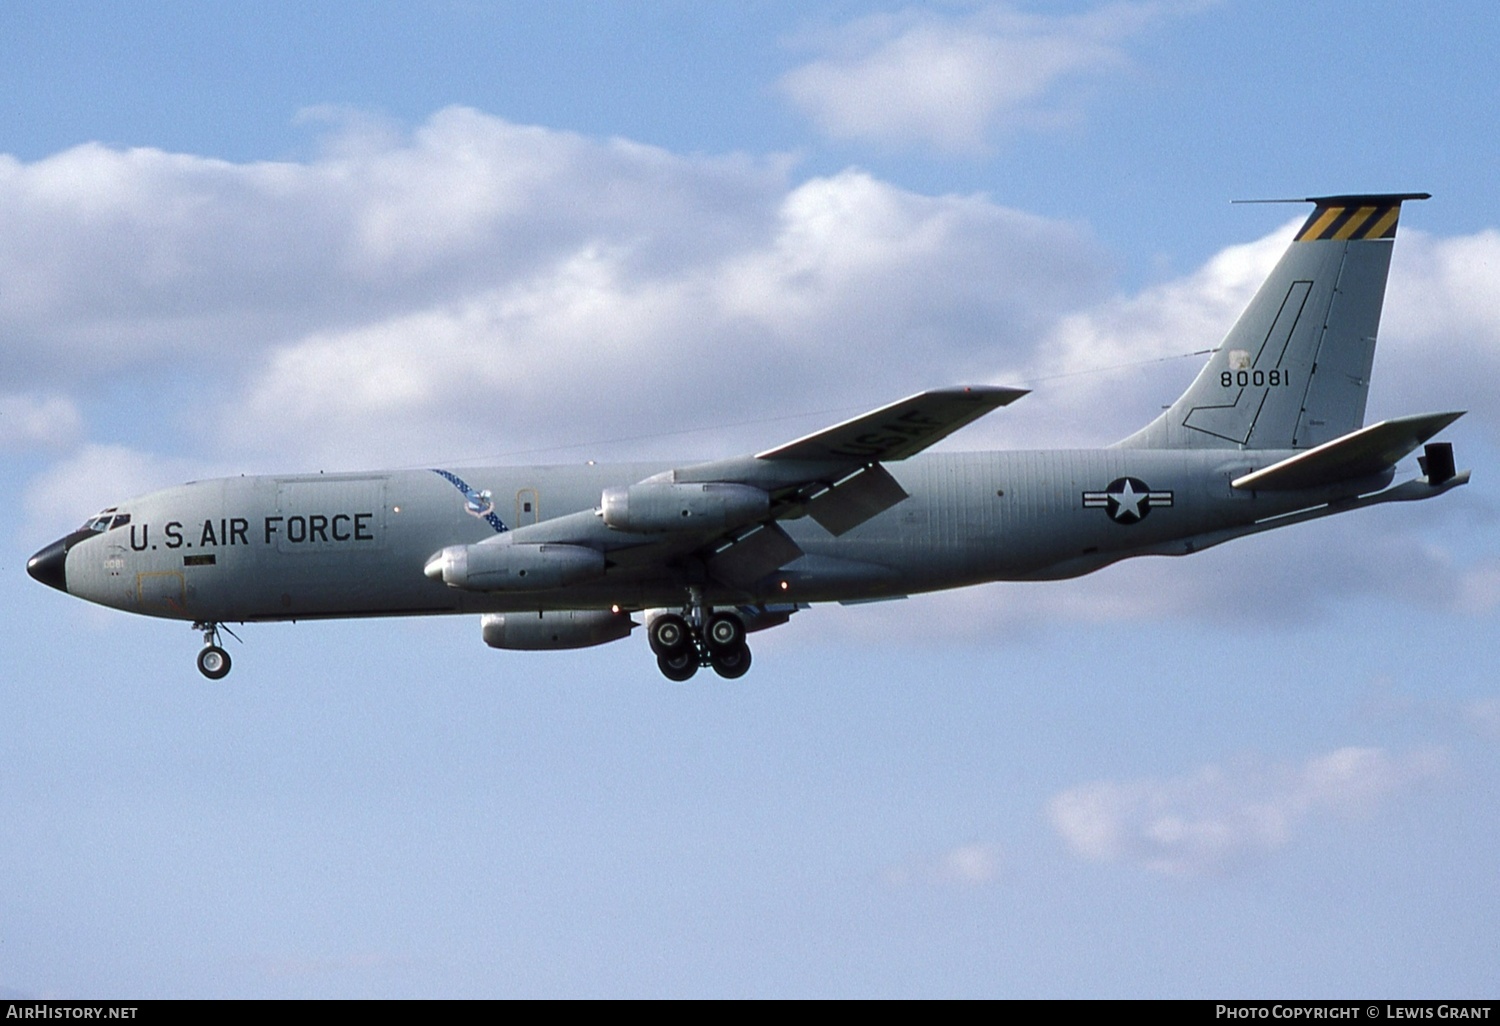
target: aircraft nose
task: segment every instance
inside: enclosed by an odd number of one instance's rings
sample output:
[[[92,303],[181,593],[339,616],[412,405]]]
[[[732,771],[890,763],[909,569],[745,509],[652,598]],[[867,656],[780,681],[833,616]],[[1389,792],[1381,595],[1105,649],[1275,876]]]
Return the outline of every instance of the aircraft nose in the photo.
[[[35,553],[27,563],[27,573],[36,580],[61,591],[67,592],[66,577],[66,559],[68,550],[67,539],[60,539]]]

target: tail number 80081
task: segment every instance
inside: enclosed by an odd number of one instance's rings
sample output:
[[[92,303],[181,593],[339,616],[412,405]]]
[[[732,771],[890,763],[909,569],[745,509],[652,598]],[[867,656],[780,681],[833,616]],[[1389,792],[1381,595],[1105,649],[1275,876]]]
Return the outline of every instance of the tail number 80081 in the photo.
[[[1221,385],[1226,388],[1235,387],[1276,387],[1288,385],[1291,377],[1290,372],[1277,369],[1270,370],[1240,370],[1236,371],[1226,370],[1221,373]]]

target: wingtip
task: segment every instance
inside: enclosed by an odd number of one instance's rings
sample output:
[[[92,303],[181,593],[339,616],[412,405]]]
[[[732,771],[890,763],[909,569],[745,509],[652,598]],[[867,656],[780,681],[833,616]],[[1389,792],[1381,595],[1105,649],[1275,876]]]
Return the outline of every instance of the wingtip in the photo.
[[[999,405],[1005,405],[1018,399],[1030,393],[1030,389],[1009,386],[991,385],[967,385],[958,387],[956,391],[969,395],[993,401],[998,401]]]

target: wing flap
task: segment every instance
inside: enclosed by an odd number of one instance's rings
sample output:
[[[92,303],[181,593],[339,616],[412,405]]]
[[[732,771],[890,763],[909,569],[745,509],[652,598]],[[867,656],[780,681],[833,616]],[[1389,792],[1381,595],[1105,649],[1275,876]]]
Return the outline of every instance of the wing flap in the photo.
[[[832,535],[839,536],[906,499],[909,495],[888,471],[880,464],[871,464],[811,500],[807,506],[808,514]]]
[[[1373,475],[1391,467],[1461,416],[1463,411],[1416,415],[1388,420],[1363,428],[1234,480],[1231,485],[1236,489],[1273,491],[1312,488]]]
[[[708,572],[719,580],[736,587],[747,587],[787,563],[803,555],[803,551],[780,526],[774,523],[767,523],[722,549],[706,561]]]
[[[864,463],[905,459],[999,407],[1005,406],[1026,394],[1028,390],[997,386],[963,386],[925,391],[756,455],[756,459],[847,462]]]

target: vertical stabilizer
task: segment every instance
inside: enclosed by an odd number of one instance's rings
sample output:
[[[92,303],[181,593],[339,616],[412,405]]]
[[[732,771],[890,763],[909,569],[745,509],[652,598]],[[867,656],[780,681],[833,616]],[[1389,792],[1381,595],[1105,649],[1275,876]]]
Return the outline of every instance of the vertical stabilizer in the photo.
[[[1376,339],[1391,254],[1402,201],[1428,198],[1424,193],[1335,196],[1308,199],[1317,206],[1254,298],[1187,391],[1154,422],[1118,444],[1122,447],[1183,448],[1307,449],[1362,428]]]

